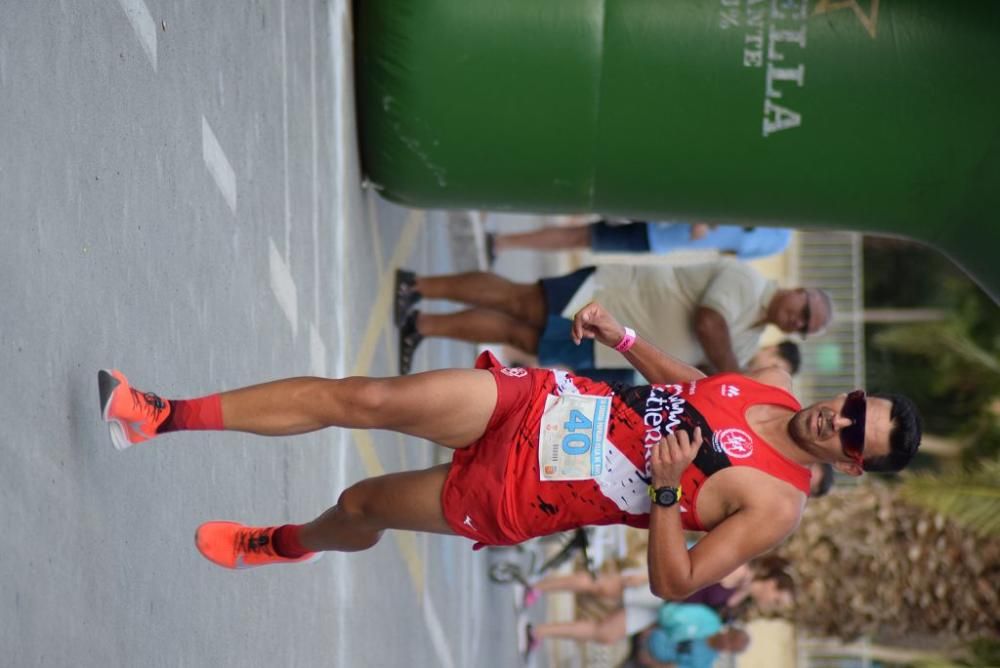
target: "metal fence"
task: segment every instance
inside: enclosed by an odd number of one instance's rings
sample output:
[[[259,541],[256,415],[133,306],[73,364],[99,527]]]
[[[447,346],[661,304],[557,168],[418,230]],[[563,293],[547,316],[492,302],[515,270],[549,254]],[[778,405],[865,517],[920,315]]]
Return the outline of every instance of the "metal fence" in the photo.
[[[801,231],[792,250],[790,272],[800,286],[824,288],[831,296],[834,307],[834,319],[826,331],[803,342],[801,346],[802,356],[802,368],[796,380],[796,394],[804,405],[864,386],[865,376],[864,343],[864,309],[862,297],[863,278],[862,253],[862,238],[860,234],[822,231]]]

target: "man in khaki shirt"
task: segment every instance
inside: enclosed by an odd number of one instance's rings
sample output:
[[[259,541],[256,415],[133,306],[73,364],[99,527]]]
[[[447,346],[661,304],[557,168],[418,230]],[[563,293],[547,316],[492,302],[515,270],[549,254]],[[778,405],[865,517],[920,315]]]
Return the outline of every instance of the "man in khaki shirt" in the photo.
[[[625,323],[656,346],[688,364],[707,364],[719,372],[743,369],[757,349],[763,328],[770,323],[787,333],[813,334],[825,328],[833,314],[828,294],[816,288],[782,289],[745,263],[730,257],[695,265],[604,265],[584,268],[573,273],[528,284],[516,283],[489,272],[476,272],[423,278],[402,270],[396,273],[395,314],[400,330],[400,372],[408,373],[416,346],[426,337],[444,337],[476,343],[502,343],[537,356],[539,366],[566,366],[584,375],[588,369],[630,369],[625,358],[614,350],[585,341],[578,347],[568,337],[574,312],[592,300],[598,301],[620,322]],[[428,314],[414,308],[421,298],[450,300],[469,304],[474,308],[450,314]]]

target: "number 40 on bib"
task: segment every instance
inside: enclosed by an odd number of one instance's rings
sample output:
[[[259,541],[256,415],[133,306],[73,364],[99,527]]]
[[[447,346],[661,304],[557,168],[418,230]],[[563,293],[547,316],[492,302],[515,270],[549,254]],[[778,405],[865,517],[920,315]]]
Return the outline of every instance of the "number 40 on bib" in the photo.
[[[585,480],[598,477],[602,470],[611,399],[607,396],[567,395],[556,396],[548,396],[540,425],[539,444],[539,468],[541,481]]]

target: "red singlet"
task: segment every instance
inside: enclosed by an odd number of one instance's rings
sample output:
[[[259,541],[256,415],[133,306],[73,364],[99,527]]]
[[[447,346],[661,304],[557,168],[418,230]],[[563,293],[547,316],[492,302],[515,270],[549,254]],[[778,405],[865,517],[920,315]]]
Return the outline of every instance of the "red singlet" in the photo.
[[[785,458],[754,433],[743,415],[751,404],[774,404],[798,411],[801,406],[790,393],[737,374],[722,374],[682,384],[619,388],[557,370],[505,368],[488,351],[480,356],[475,366],[492,371],[498,386],[497,405],[484,435],[466,448],[456,450],[442,493],[443,512],[453,531],[485,545],[511,545],[531,538],[588,525],[625,524],[646,529],[650,507],[647,451],[664,435],[682,427],[690,432],[700,425],[704,443],[683,476],[682,522],[685,529],[704,530],[696,514],[697,497],[706,478],[727,466],[751,466],[787,482],[808,495],[810,470]],[[540,480],[538,461],[539,428],[546,400],[550,394],[613,395],[602,472],[596,479],[552,482]]]

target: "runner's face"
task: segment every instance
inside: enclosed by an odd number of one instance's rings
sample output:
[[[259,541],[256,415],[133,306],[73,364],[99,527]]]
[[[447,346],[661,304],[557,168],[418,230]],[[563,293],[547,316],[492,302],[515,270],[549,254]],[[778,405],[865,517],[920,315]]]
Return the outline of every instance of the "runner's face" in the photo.
[[[837,465],[855,465],[854,461],[843,451],[840,435],[841,430],[851,425],[852,421],[841,414],[847,394],[841,394],[834,399],[813,404],[796,413],[789,424],[789,434],[800,448],[819,459]],[[885,398],[868,397],[865,430],[864,457],[869,458],[885,455],[889,452],[889,435],[891,428],[891,402]]]

